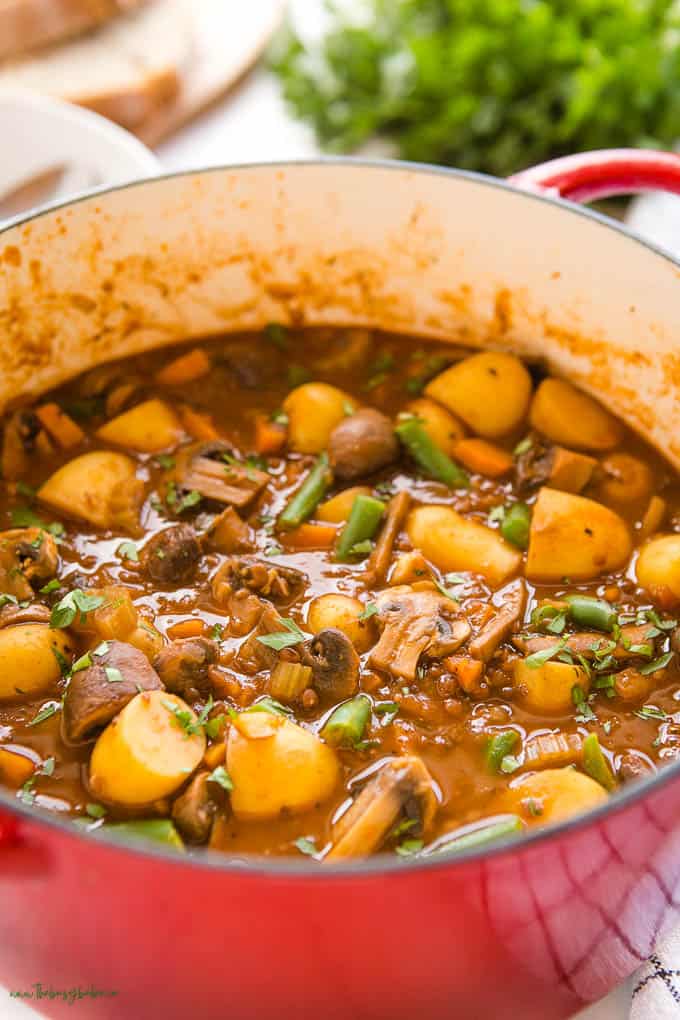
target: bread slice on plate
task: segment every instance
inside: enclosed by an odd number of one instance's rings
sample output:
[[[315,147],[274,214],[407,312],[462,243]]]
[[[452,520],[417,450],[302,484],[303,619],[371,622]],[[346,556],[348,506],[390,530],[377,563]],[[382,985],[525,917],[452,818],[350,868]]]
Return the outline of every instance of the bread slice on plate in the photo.
[[[141,6],[147,0],[0,0],[0,60],[4,60],[66,39],[97,27],[124,12]]]
[[[17,60],[0,64],[0,88],[22,88],[58,97],[92,109],[133,130],[160,106],[174,98],[181,86],[181,73],[191,54],[192,46],[192,19],[189,0],[154,0],[139,9],[116,18],[97,30],[72,41]]]

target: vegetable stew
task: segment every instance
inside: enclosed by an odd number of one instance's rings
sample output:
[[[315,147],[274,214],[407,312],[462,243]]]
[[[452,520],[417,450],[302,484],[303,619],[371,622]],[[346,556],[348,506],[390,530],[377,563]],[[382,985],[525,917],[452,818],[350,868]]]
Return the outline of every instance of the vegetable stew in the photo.
[[[680,754],[680,627],[680,485],[670,466],[589,395],[508,353],[475,351],[355,330],[291,330],[273,323],[261,335],[231,337],[103,365],[51,394],[6,414],[1,449],[0,560],[0,782],[25,803],[119,838],[155,840],[184,851],[300,856],[335,862],[384,852],[406,858],[456,852],[510,838],[592,808]]]

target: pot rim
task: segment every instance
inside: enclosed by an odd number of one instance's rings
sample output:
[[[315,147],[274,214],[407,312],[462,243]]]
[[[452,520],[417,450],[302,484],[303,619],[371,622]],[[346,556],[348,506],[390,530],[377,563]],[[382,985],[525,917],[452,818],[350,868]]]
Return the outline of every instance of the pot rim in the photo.
[[[667,765],[654,775],[641,780],[613,796],[602,806],[544,829],[537,829],[515,840],[504,840],[485,849],[472,849],[450,856],[443,854],[410,859],[380,855],[350,863],[324,865],[315,869],[307,859],[257,857],[230,860],[223,852],[208,850],[194,856],[151,843],[129,844],[113,839],[97,829],[87,830],[60,816],[25,805],[0,786],[0,809],[38,827],[52,828],[68,836],[135,856],[161,860],[190,870],[196,868],[271,879],[302,878],[321,882],[346,878],[371,878],[418,872],[435,872],[509,854],[517,854],[598,824],[667,785],[680,777],[679,758],[675,763]],[[391,170],[460,179],[514,193],[526,199],[561,207],[567,213],[591,220],[652,252],[680,270],[680,259],[609,216],[543,190],[528,190],[506,180],[478,172],[424,163],[357,157],[329,156],[315,158],[226,164],[159,174],[134,181],[92,189],[55,203],[43,205],[27,214],[20,214],[1,223],[0,237],[16,226],[29,223],[49,213],[107,194],[178,178],[225,172],[289,170],[299,167],[317,167]]]

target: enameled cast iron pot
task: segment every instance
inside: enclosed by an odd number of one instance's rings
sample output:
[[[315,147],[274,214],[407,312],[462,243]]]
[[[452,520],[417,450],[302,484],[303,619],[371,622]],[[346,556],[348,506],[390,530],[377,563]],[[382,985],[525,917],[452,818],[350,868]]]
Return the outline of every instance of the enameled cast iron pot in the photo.
[[[680,469],[680,265],[613,222],[563,201],[650,188],[680,191],[680,157],[617,151],[561,160],[505,183],[482,176],[413,165],[341,161],[219,169],[148,181],[85,198],[12,225],[0,234],[0,407],[21,394],[36,394],[102,361],[196,336],[261,327],[270,322],[358,324],[536,355],[592,393],[659,447]],[[131,850],[79,832],[68,822],[32,812],[7,793],[0,793],[0,982],[15,991],[90,989],[110,993],[75,1003],[44,997],[31,1003],[50,1017],[231,1020],[400,1020],[418,1015],[433,1020],[563,1018],[608,991],[646,957],[658,935],[677,922],[680,869],[680,763],[651,780],[625,790],[602,809],[509,847],[435,863],[371,860],[351,866],[316,866],[310,861],[233,863],[214,855],[192,860],[158,850]]]

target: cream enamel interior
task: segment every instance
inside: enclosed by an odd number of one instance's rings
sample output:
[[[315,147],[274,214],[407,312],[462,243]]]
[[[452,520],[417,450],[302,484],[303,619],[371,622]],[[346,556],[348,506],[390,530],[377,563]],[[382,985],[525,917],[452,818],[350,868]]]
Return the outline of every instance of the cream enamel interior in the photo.
[[[42,214],[0,233],[0,407],[45,390],[100,362],[197,336],[259,328],[271,321],[367,325],[485,347],[500,347],[547,360],[554,372],[567,376],[594,394],[680,466],[680,270],[673,261],[603,222],[481,178],[394,164],[371,165],[341,162],[219,169],[142,182]]]

